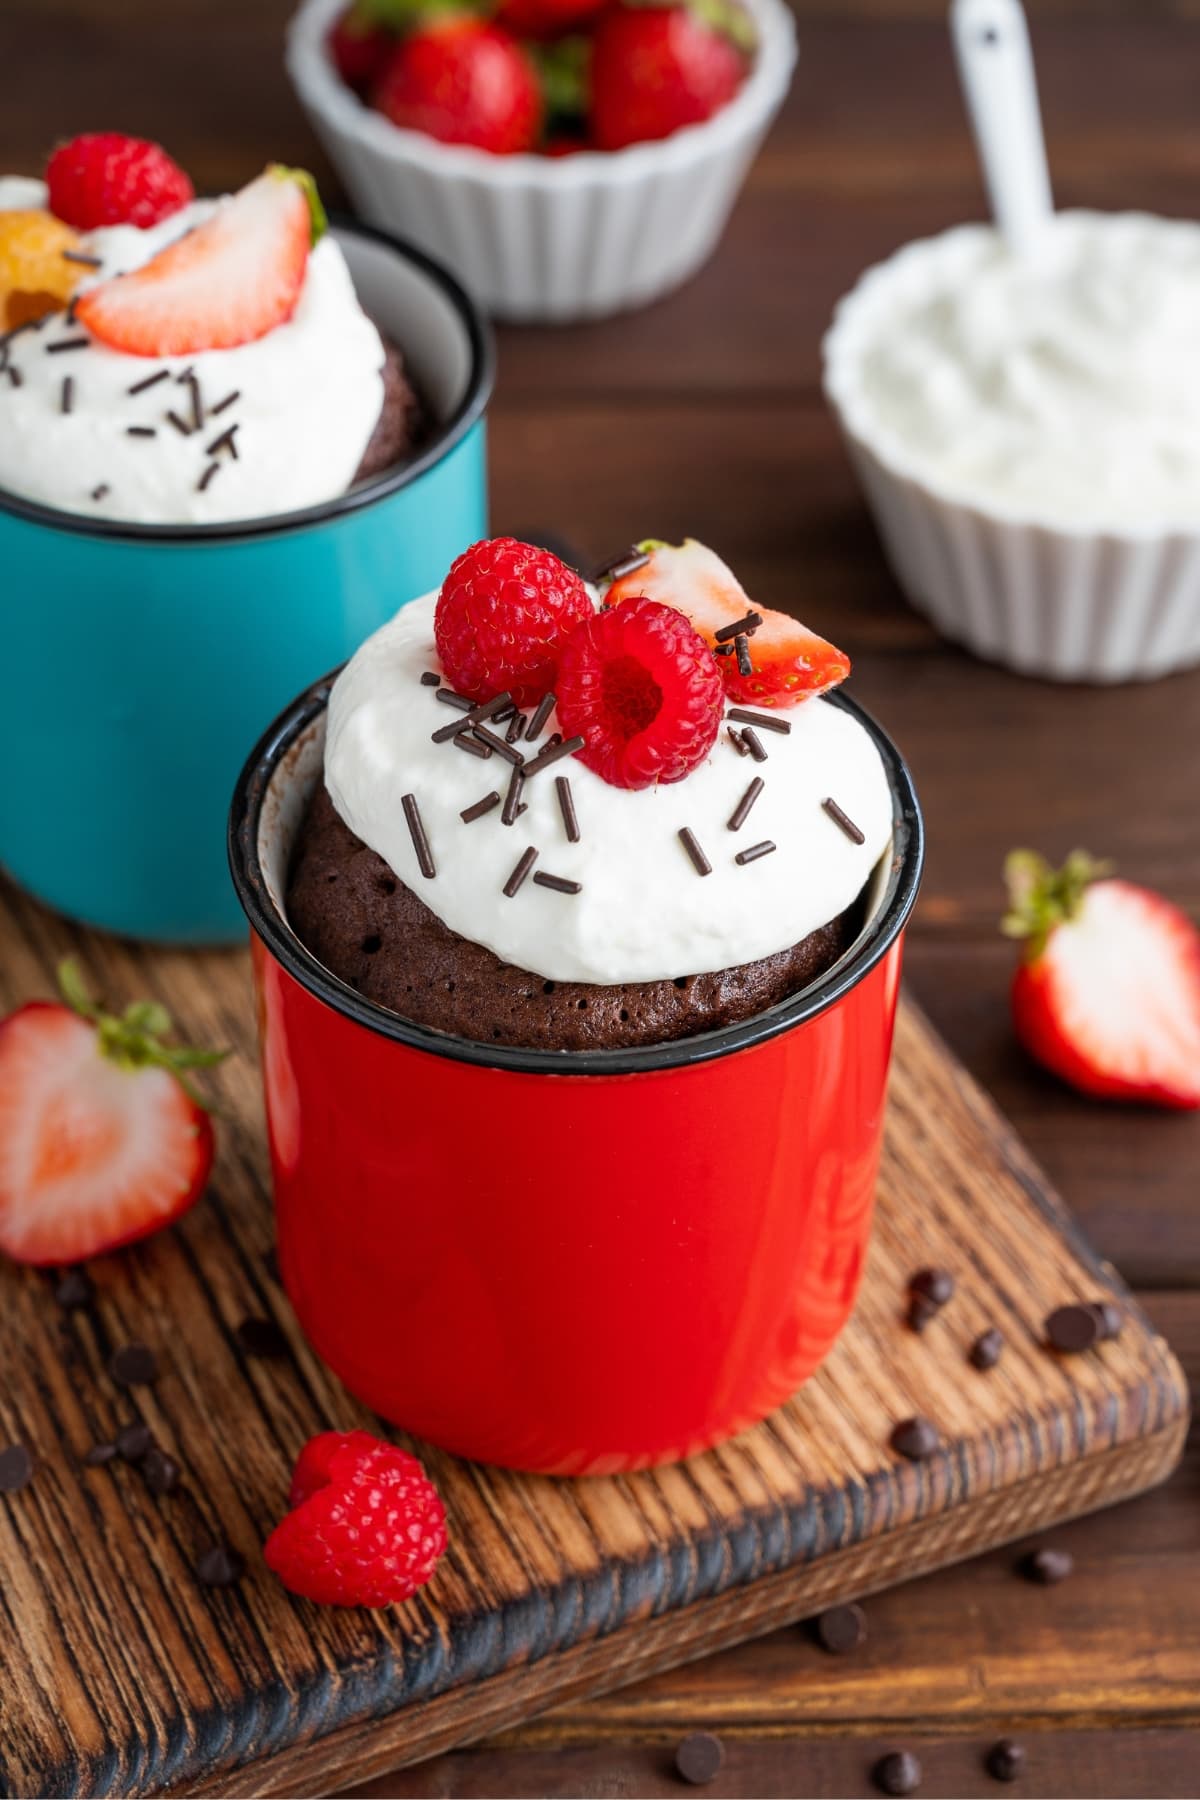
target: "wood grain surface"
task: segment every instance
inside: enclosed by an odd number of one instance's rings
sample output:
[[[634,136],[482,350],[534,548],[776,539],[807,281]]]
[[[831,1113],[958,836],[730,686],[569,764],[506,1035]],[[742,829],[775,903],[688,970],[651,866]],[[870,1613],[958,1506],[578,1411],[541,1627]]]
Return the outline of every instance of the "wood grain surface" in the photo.
[[[887,572],[818,391],[818,342],[834,302],[866,264],[907,239],[982,213],[982,199],[944,37],[944,0],[797,0],[803,50],[795,87],[712,264],[678,296],[624,320],[564,331],[502,331],[500,380],[492,413],[494,522],[505,530],[554,526],[595,556],[645,530],[700,530],[724,550],[767,601],[800,609],[854,653],[856,691],[899,738],[917,771],[932,838],[926,884],[909,939],[908,980],[924,1008],[1004,1112],[1200,1380],[1200,1121],[1095,1107],[1040,1077],[1014,1049],[1006,1015],[1009,950],[994,938],[999,860],[1010,843],[1029,840],[1056,854],[1084,841],[1199,914],[1200,674],[1117,692],[1047,688],[980,665],[941,643],[905,606]],[[1080,1572],[1036,1610],[1003,1551],[874,1598],[866,1651],[833,1663],[793,1629],[596,1702],[576,1702],[525,1730],[372,1784],[375,1794],[609,1795],[671,1791],[670,1747],[694,1723],[722,1732],[730,1753],[714,1794],[862,1795],[879,1749],[919,1741],[928,1795],[994,1793],[980,1761],[988,1739],[1016,1729],[1030,1748],[1029,1791],[1056,1796],[1197,1795],[1200,1781],[1200,1451],[1193,1445],[1175,1479],[1142,1500],[1056,1533]],[[52,140],[86,125],[115,124],[163,137],[205,187],[236,184],[272,156],[311,164],[333,197],[337,186],[288,91],[278,56],[287,0],[4,0],[0,7],[0,167],[34,171]],[[1200,183],[1195,101],[1200,40],[1198,0],[1028,0],[1059,200],[1195,215]],[[46,951],[67,940],[44,922],[39,955],[3,949],[8,995],[34,991]],[[938,1707],[938,1686],[971,1692],[966,1712]]]
[[[9,888],[0,888],[1,1004],[46,985],[55,952],[75,942],[93,982],[107,994],[145,991],[169,1000],[186,1035],[235,1047],[217,1078],[223,1142],[209,1197],[175,1231],[91,1266],[95,1303],[71,1311],[55,1303],[53,1278],[10,1266],[0,1272],[0,1442],[23,1441],[38,1459],[34,1481],[0,1508],[0,1598],[8,1634],[0,1770],[6,1794],[317,1793],[526,1719],[559,1698],[609,1688],[1139,1491],[1166,1477],[1179,1456],[1187,1420],[1187,1391],[1177,1361],[1051,1195],[1018,1141],[909,1005],[900,1018],[876,1224],[863,1292],[852,1323],[820,1374],[763,1426],[688,1464],[613,1480],[552,1481],[473,1467],[426,1447],[421,1452],[447,1503],[452,1550],[428,1587],[407,1606],[372,1615],[295,1602],[261,1566],[259,1547],[284,1504],[291,1460],[313,1431],[373,1423],[307,1350],[274,1275],[247,955],[153,953],[73,931]],[[1089,1355],[1063,1359],[1047,1350],[1042,1321],[1056,1305],[1112,1295],[1127,1314],[1120,1337]],[[178,1491],[157,1497],[123,1460],[88,1469],[86,1451],[140,1420],[184,1471]],[[914,1262],[950,1269],[959,1291],[921,1335],[902,1322]],[[893,1424],[919,1413],[937,1422],[944,1445],[922,1464],[907,1464],[887,1446]],[[159,1355],[162,1375],[151,1387],[123,1388],[110,1368],[114,1348],[140,1339]],[[246,1561],[245,1577],[229,1589],[203,1588],[192,1569],[212,1542],[229,1543]],[[237,1327],[250,1316],[273,1319],[287,1336],[288,1355],[258,1360],[241,1352]],[[969,1344],[991,1324],[1007,1339],[1000,1366],[982,1375],[965,1361]]]

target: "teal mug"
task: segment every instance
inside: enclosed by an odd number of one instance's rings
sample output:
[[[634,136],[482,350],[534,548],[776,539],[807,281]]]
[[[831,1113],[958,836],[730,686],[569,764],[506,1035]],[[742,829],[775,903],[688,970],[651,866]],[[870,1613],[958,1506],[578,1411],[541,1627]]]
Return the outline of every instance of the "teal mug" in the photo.
[[[277,517],[210,526],[137,526],[75,516],[0,492],[0,865],[34,896],[73,918],[126,936],[177,944],[215,944],[242,939],[246,923],[226,869],[225,832],[228,798],[249,746],[295,693],[345,659],[403,603],[437,586],[454,556],[487,531],[485,411],[493,380],[494,354],[488,327],[458,284],[427,256],[394,238],[354,223],[335,227],[362,304],[397,344],[438,425],[417,458],[321,505]]]

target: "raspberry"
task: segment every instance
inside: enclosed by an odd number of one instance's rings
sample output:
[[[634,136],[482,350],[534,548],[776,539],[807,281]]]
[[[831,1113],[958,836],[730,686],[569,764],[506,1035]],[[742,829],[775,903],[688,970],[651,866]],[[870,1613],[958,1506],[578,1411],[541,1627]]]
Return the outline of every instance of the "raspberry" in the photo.
[[[615,609],[599,612],[572,633],[561,653],[557,691],[558,721],[565,737],[583,736],[586,743],[578,758],[612,785],[634,789],[681,780],[704,760],[717,736],[723,712],[724,688],[712,652],[682,613],[658,601],[638,597]]]
[[[158,144],[117,133],[84,134],[59,147],[51,157],[46,170],[50,209],[61,219],[83,231],[124,224],[146,229],[161,222],[195,198],[191,180]]]
[[[264,1546],[265,1561],[290,1591],[326,1605],[380,1607],[404,1601],[429,1580],[447,1544],[444,1507],[418,1460],[399,1448],[358,1429],[349,1433],[325,1432],[311,1439],[301,1451],[293,1475],[290,1498],[293,1509],[274,1530]]]
[[[581,578],[551,553],[507,537],[477,542],[456,560],[444,581],[436,607],[435,634],[444,674],[455,690],[479,702],[508,690],[519,706],[533,705],[555,686],[559,650],[571,630],[593,613],[593,603]]]

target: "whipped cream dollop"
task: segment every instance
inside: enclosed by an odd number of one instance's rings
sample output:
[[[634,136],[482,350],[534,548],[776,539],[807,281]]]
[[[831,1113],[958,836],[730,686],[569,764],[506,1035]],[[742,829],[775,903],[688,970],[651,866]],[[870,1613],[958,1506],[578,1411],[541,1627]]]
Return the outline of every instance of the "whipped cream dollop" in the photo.
[[[282,514],[325,501],[345,491],[354,478],[382,409],[384,348],[378,332],[358,303],[344,255],[328,233],[313,248],[294,315],[263,338],[232,349],[163,358],[132,356],[91,341],[83,348],[54,352],[54,344],[88,334],[59,312],[37,330],[21,330],[8,344],[7,357],[18,383],[0,378],[0,489],[67,511],[140,524],[218,523]],[[80,288],[136,268],[214,212],[217,202],[199,200],[148,231],[126,225],[82,234],[82,251],[101,260]],[[0,183],[0,210],[45,206],[43,184],[8,177]],[[179,379],[189,369],[197,382],[202,422],[194,429],[192,389]],[[161,371],[168,377],[136,394],[129,390]],[[236,453],[220,438],[234,426]],[[185,433],[168,417],[171,412],[190,429]]]
[[[1200,225],[1145,215],[1076,211],[1057,215],[1037,256],[1017,258],[990,226],[964,228],[907,249],[866,279],[856,295],[856,395],[872,434],[906,468],[960,498],[1039,519],[1092,527],[1175,523],[1194,530],[1200,504]]]
[[[769,759],[761,765],[736,753],[723,728],[707,760],[681,782],[633,791],[611,786],[571,756],[530,777],[521,795],[528,809],[511,827],[503,824],[499,806],[467,825],[459,814],[490,791],[506,792],[511,767],[496,755],[484,762],[430,737],[455,716],[419,678],[439,666],[434,638],[434,594],[410,603],[363,645],[334,685],[328,709],[324,777],[341,818],[451,930],[490,949],[502,960],[548,979],[603,984],[650,981],[720,970],[783,950],[839,915],[859,895],[892,837],[892,804],[884,766],[870,736],[852,715],[822,699],[813,698],[780,713],[791,732],[760,732]],[[502,892],[517,862],[530,846],[539,852],[535,868],[582,884],[571,896],[526,881],[511,899]],[[437,870],[432,880],[420,872],[401,801],[414,794]],[[569,777],[581,841],[569,843],[554,781]],[[742,829],[731,832],[727,822],[756,774],[765,784]],[[699,877],[677,834],[690,827],[713,866],[711,875]],[[822,807],[830,796],[865,835],[861,846],[851,841]],[[769,838],[776,852],[740,867],[736,853]],[[531,758],[557,727],[553,714],[536,746],[519,745]]]

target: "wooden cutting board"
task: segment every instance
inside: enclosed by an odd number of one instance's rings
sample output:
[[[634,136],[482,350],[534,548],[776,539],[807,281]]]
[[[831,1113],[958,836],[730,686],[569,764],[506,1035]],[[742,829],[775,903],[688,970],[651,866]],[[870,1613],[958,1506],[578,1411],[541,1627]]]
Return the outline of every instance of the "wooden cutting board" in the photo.
[[[623,1478],[560,1482],[497,1472],[422,1450],[449,1508],[452,1547],[430,1586],[407,1606],[380,1614],[320,1609],[288,1597],[262,1565],[258,1547],[283,1509],[293,1456],[314,1431],[374,1423],[307,1350],[275,1277],[246,956],[154,953],[75,933],[0,883],[0,1000],[5,1008],[48,988],[56,957],[74,948],[95,985],[115,1001],[141,993],[168,1001],[188,1035],[238,1049],[220,1073],[222,1148],[210,1195],[177,1230],[92,1266],[94,1304],[65,1311],[47,1275],[0,1269],[0,1443],[23,1441],[37,1458],[31,1484],[0,1499],[0,1596],[4,1633],[0,1787],[11,1796],[179,1793],[242,1795],[318,1794],[512,1724],[568,1696],[610,1688],[1144,1489],[1168,1475],[1182,1448],[1188,1404],[1183,1374],[1110,1267],[1100,1263],[1004,1123],[910,1004],[902,1008],[873,1250],[856,1316],[822,1372],[764,1426],[688,1464]],[[1127,1315],[1120,1338],[1082,1356],[1058,1358],[1041,1344],[1043,1317],[1065,1301],[1115,1296]],[[177,1491],[155,1498],[133,1465],[83,1466],[84,1452],[140,1418],[184,1470]],[[959,1283],[955,1299],[920,1337],[902,1324],[907,1277],[924,1263],[949,1267]],[[918,1412],[939,1423],[946,1448],[924,1465],[902,1463],[887,1447],[892,1424]],[[113,1349],[134,1339],[152,1345],[163,1367],[155,1386],[121,1389],[107,1370]],[[192,1573],[196,1556],[218,1539],[244,1554],[247,1574],[235,1587],[203,1588]],[[289,1341],[284,1357],[246,1357],[235,1333],[248,1316],[276,1320]],[[990,1324],[1008,1339],[1001,1365],[986,1375],[968,1366],[965,1349]]]

